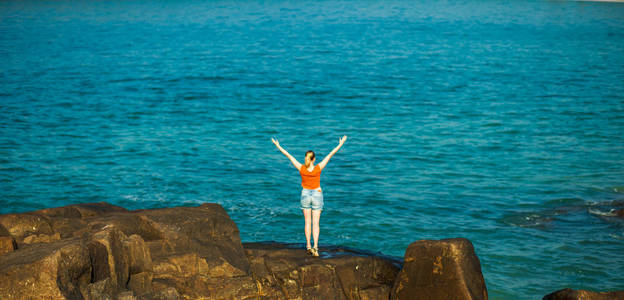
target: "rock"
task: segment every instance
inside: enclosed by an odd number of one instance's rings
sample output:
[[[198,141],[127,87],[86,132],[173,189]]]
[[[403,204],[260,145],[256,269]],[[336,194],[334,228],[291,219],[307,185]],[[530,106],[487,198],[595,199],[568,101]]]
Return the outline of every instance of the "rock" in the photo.
[[[179,207],[131,211],[105,203],[92,203],[45,209],[21,214],[0,215],[0,244],[1,272],[0,295],[19,295],[26,298],[33,297],[103,299],[133,298],[158,299],[176,299],[180,297],[203,297],[244,298],[258,296],[258,287],[249,271],[249,262],[244,252],[236,225],[221,206],[214,204],[205,204],[198,207]]]
[[[158,290],[162,287],[174,287],[180,294],[190,298],[233,298],[238,299],[257,295],[257,286],[252,277],[236,268],[230,267],[231,273],[225,273],[226,269],[210,267],[206,260],[195,253],[188,253],[186,254],[174,255],[157,259],[154,263],[154,279],[155,285],[154,289]],[[224,264],[229,265],[225,260],[221,260]]]
[[[119,293],[116,297],[116,300],[136,300],[137,298],[132,291],[127,291]]]
[[[186,253],[188,254],[174,255],[157,259],[154,263],[153,269],[157,277],[169,277],[173,276],[178,277],[186,277],[198,275],[198,274],[207,275],[208,269],[208,265],[205,259],[200,258],[196,253]]]
[[[85,222],[80,218],[87,218],[100,216],[117,212],[127,212],[126,209],[103,202],[98,203],[92,203],[80,204],[62,207],[51,208],[20,214],[12,214],[0,215],[0,225],[4,227],[16,240],[19,245],[25,237],[32,236],[27,242],[49,242],[55,240],[58,233],[62,238],[74,237],[78,231],[84,232],[88,229]]]
[[[406,250],[405,267],[401,270],[402,262],[392,258],[341,247],[322,247],[320,257],[310,257],[300,245],[272,243],[241,243],[238,228],[219,204],[203,204],[197,207],[177,207],[129,211],[120,207],[101,202],[45,209],[27,213],[0,215],[0,295],[4,298],[101,299],[354,299],[415,299],[465,298],[488,299],[481,273],[479,262],[469,241],[462,239],[415,242]]]
[[[129,260],[129,274],[136,274],[148,271],[151,272],[153,268],[151,256],[150,251],[143,239],[139,235],[133,234],[123,241],[123,247]]]
[[[128,288],[135,293],[133,294],[140,295],[146,294],[152,292],[152,284],[153,274],[150,272],[143,272],[139,273],[130,275],[130,278],[128,284]]]
[[[6,228],[3,227],[5,226],[0,225],[0,236],[11,236],[9,232]]]
[[[616,216],[624,218],[624,207],[623,209],[619,209],[615,211]]]
[[[203,275],[194,275],[189,277],[174,276],[154,278],[152,283],[154,291],[161,292],[165,289],[173,287],[183,298],[190,299],[242,299],[258,297],[258,289],[256,283],[251,276],[211,278]]]
[[[38,234],[50,235],[54,234],[54,232],[46,217],[28,213],[23,214],[12,214],[0,215],[0,224],[8,231],[10,235],[14,237],[18,243],[25,237],[31,235],[40,235]]]
[[[321,256],[317,258],[309,256],[304,249],[289,244],[269,243],[245,243],[244,248],[250,262],[250,269],[259,287],[258,293],[264,297],[286,299],[388,299],[394,279],[399,271],[399,262],[388,258],[384,258],[345,248],[335,247],[321,249]]]
[[[0,256],[4,255],[4,254],[12,252],[17,249],[17,245],[13,237],[9,236],[0,236]]]
[[[93,234],[87,245],[93,271],[92,281],[96,282],[110,278],[110,283],[108,283],[112,288],[115,294],[126,287],[129,277],[130,260],[123,246],[123,241],[127,238],[120,230],[113,226],[111,226]]]
[[[144,299],[163,300],[177,300],[181,297],[180,296],[176,289],[172,287],[168,287],[163,289],[146,296]]]
[[[85,234],[88,234],[90,228],[89,228],[87,220],[100,216],[116,213],[128,212],[126,209],[103,202],[91,203],[79,204],[61,207],[49,208],[35,211],[30,214],[38,215],[47,219],[53,230],[55,232],[60,234],[61,238],[80,237]]]
[[[41,243],[47,243],[60,240],[61,238],[59,233],[56,233],[48,235],[46,234],[41,234],[37,235],[37,234],[30,235],[24,238],[23,241],[24,244]]]
[[[237,273],[249,273],[249,264],[245,256],[240,239],[238,228],[219,204],[203,204],[198,207],[178,207],[150,210],[140,210],[141,213],[154,223],[162,234],[162,239],[167,240],[160,245],[166,244],[171,247],[151,247],[153,259],[164,257],[175,254],[181,254],[193,252],[206,260],[209,266],[222,266],[224,261],[232,267],[238,269]]]
[[[346,299],[345,295],[343,292],[338,275],[334,273],[335,268],[322,264],[311,264],[301,266],[291,272],[288,279],[293,280],[294,282],[299,284],[302,291],[300,296],[304,299]]]
[[[568,288],[556,291],[543,297],[544,300],[607,300],[611,300],[624,299],[624,291],[602,292],[598,292],[583,290],[575,290]]]
[[[72,239],[43,244],[39,244],[35,247],[28,247],[0,256],[0,294],[7,298],[31,298],[35,297],[42,298],[59,299],[66,298],[71,299],[82,298],[86,296],[86,289],[91,277],[91,266],[86,248],[80,240]]]
[[[88,225],[88,222],[82,219],[74,218],[60,218],[49,218],[48,220],[54,232],[60,235],[60,238],[63,239],[75,237],[79,238],[89,234],[90,230],[91,230]]]
[[[12,252],[17,249],[17,244],[15,240],[5,228],[1,225],[0,226],[0,256],[4,255],[4,254]]]
[[[392,291],[392,299],[487,299],[488,295],[482,274],[479,260],[474,251],[472,243],[466,239],[456,238],[457,239],[433,240],[424,240],[415,242],[409,245],[406,251],[403,268],[396,278]]]
[[[61,207],[48,208],[31,212],[34,214],[45,216],[52,218],[87,218],[100,216],[118,212],[129,212],[125,208],[117,206],[104,202],[100,202],[96,203],[87,203],[77,204]]]
[[[373,287],[360,290],[358,290],[358,294],[360,300],[365,300],[389,299],[389,296],[391,292],[391,287],[387,286],[383,286]],[[355,297],[354,297],[353,299],[359,299]]]
[[[131,213],[113,213],[109,215],[104,215],[97,218],[92,218],[86,219],[92,231],[93,230],[97,230],[109,226],[114,226],[120,230],[126,235],[129,236],[135,234],[141,236],[142,239],[147,241],[163,239],[161,231],[156,228],[157,225],[145,216]]]
[[[88,284],[86,289],[86,293],[85,298],[90,299],[94,299],[111,300],[113,299],[117,289],[113,283],[111,277],[106,278],[93,283]]]

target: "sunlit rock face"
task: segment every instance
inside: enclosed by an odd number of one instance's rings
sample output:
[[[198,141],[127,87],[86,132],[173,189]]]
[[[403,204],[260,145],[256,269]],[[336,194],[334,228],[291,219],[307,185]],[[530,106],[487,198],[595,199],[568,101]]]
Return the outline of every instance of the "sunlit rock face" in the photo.
[[[470,241],[462,238],[435,240],[424,240],[415,242],[409,245],[406,251],[403,268],[397,277],[392,290],[392,299],[487,299],[488,295],[481,269],[479,260]]]
[[[387,299],[401,264],[398,260],[342,248],[321,248],[321,257],[313,257],[294,245],[274,243],[253,243],[242,245],[237,226],[219,204],[204,204],[197,207],[178,207],[131,211],[106,203],[92,203],[53,208],[19,214],[0,215],[0,296],[16,299],[38,297],[61,299],[193,299],[198,298],[221,299],[235,299],[265,297],[277,299],[310,298],[335,299]]]

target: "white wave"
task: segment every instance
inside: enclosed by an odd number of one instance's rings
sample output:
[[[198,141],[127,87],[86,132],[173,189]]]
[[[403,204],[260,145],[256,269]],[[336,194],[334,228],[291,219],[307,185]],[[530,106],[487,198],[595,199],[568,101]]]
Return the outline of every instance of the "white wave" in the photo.
[[[608,217],[616,216],[615,209],[612,209],[607,212],[606,211],[602,211],[597,209],[593,209],[589,208],[588,211],[589,213],[600,216],[610,216]]]
[[[613,234],[610,234],[608,235],[616,239],[620,240],[624,240],[624,235],[620,235],[612,233]]]
[[[139,201],[141,199],[138,196],[134,195],[122,195],[122,199],[123,198],[127,200],[135,201]]]

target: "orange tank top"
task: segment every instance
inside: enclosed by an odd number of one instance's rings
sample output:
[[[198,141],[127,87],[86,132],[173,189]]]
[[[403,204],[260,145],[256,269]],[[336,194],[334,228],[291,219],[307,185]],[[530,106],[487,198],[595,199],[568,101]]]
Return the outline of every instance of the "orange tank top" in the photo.
[[[302,187],[306,189],[316,189],[320,187],[320,180],[321,170],[319,166],[315,165],[313,170],[311,172],[307,170],[306,166],[302,165],[299,171],[302,178]]]

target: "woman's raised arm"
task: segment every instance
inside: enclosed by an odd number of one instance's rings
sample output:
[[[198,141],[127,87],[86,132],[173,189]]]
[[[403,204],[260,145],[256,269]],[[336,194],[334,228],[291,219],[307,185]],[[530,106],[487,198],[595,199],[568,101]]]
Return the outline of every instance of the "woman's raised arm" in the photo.
[[[281,152],[290,160],[294,167],[298,170],[301,168],[302,164],[300,163],[290,154],[283,148],[282,148],[277,140],[278,139],[271,138],[272,141],[276,146],[279,150]]]
[[[333,149],[322,161],[319,165],[319,166],[321,170],[326,166],[329,161],[333,156],[343,145],[346,140],[347,140],[347,136],[346,135],[339,139],[339,142],[338,146]]]

